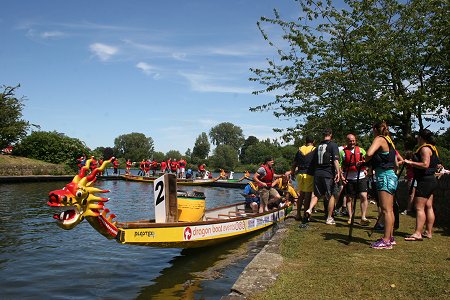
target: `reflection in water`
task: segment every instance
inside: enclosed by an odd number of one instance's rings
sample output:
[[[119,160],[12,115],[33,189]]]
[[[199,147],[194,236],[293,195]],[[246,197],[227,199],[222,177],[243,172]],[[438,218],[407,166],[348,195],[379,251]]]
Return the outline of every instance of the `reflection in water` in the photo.
[[[162,270],[161,275],[151,282],[152,284],[142,289],[137,299],[192,299],[194,294],[210,299],[223,296],[223,292],[218,294],[213,285],[204,284],[204,282],[211,280],[215,280],[215,284],[220,284],[220,280],[229,281],[228,285],[231,289],[231,286],[238,277],[234,277],[230,280],[225,279],[226,268],[234,267],[242,270],[245,266],[257,252],[256,249],[261,249],[267,242],[273,234],[273,229],[269,229],[263,232],[255,233],[246,237],[235,239],[225,244],[213,247],[194,249],[185,249],[176,257],[170,262],[171,266]]]
[[[66,183],[58,182],[0,184],[0,193],[0,287],[2,299],[17,299],[38,297],[42,299],[93,299],[97,298],[120,299],[131,299],[136,297],[140,299],[193,297],[215,299],[227,294],[237,277],[255,252],[262,247],[262,242],[271,231],[266,231],[262,234],[234,240],[223,245],[209,248],[187,251],[179,249],[164,249],[126,245],[122,245],[113,240],[107,240],[96,232],[87,222],[83,222],[72,230],[61,230],[54,222],[51,216],[58,211],[46,205],[48,192],[62,187]],[[112,199],[105,205],[116,214],[119,221],[154,218],[153,201],[153,185],[122,181],[99,181],[98,187],[112,191],[105,196]],[[193,187],[182,187],[188,190],[202,190],[207,196],[207,208],[242,200],[239,189]]]

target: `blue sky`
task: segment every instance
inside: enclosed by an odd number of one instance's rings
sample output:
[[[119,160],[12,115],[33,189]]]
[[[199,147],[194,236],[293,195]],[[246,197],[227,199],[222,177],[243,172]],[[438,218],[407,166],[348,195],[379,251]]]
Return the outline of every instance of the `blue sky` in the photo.
[[[245,137],[253,135],[260,139],[278,137],[271,128],[292,126],[291,121],[278,120],[270,112],[262,113],[250,112],[248,108],[272,101],[272,95],[252,95],[251,92],[262,87],[249,80],[251,67],[265,67],[267,58],[277,57],[275,50],[264,41],[256,25],[261,16],[273,17],[273,9],[277,8],[285,19],[296,19],[299,13],[298,4],[292,0],[277,1],[261,0],[210,1],[206,0],[176,1],[98,1],[17,0],[2,1],[0,17],[0,34],[2,41],[0,48],[0,85],[21,85],[15,96],[26,97],[23,118],[47,131],[55,130],[83,141],[91,148],[113,146],[115,138],[122,134],[140,132],[153,139],[156,151],[179,150],[183,155],[188,148],[192,149],[197,137],[221,122],[230,122],[242,128]]]

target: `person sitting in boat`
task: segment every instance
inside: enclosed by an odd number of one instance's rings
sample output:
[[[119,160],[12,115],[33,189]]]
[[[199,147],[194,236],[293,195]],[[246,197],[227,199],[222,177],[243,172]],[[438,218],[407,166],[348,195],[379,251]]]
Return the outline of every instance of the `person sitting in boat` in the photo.
[[[258,186],[252,182],[249,182],[245,187],[242,195],[245,197],[246,205],[246,209],[251,209],[253,213],[257,213],[259,208],[260,200],[258,192]]]
[[[251,176],[250,172],[246,170],[244,173],[244,175],[237,181],[240,182],[244,180],[244,179],[251,180],[252,180],[251,177]]]
[[[273,168],[274,161],[272,157],[268,157],[264,159],[264,163],[259,167],[253,177],[254,182],[259,186],[259,194],[261,203],[259,211],[261,213],[269,210],[268,206],[269,200],[277,200],[281,197],[276,189],[272,185],[273,181],[278,178],[283,176],[282,175],[276,174]]]
[[[187,179],[191,179],[193,175],[193,173],[192,169],[188,169],[185,174],[185,178]]]
[[[225,169],[220,169],[220,172],[218,177],[214,179],[217,180],[222,179],[226,180],[227,179],[227,175],[225,171],[223,170]]]
[[[282,193],[283,197],[278,199],[276,199],[269,201],[269,209],[280,208],[295,202],[298,200],[298,195],[290,180],[289,175],[283,175],[283,176],[275,180],[272,184],[273,187]]]
[[[198,177],[204,178],[206,173],[206,166],[205,164],[201,164],[199,165],[198,166],[198,172],[200,176]]]

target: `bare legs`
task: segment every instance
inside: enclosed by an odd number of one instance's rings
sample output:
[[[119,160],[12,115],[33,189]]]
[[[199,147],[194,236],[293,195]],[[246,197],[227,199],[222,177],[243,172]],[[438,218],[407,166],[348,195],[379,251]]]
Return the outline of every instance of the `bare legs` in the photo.
[[[425,225],[426,229],[427,237],[431,238],[432,234],[432,229],[434,224],[435,218],[433,207],[433,195],[431,195],[430,198],[417,197],[415,198],[416,214],[416,226],[415,231],[413,235],[418,238],[422,238],[422,231]]]
[[[384,241],[389,242],[391,237],[393,236],[393,231],[395,216],[394,218],[393,205],[394,196],[391,194],[385,191],[378,191],[379,199],[380,203],[381,211],[384,217],[384,238],[383,236]]]

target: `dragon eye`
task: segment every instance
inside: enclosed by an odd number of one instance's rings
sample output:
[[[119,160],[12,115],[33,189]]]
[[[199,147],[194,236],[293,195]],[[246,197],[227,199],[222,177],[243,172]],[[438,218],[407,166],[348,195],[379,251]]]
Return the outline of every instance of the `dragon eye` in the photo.
[[[76,197],[81,197],[82,196],[82,192],[81,191],[77,191],[76,193]]]

